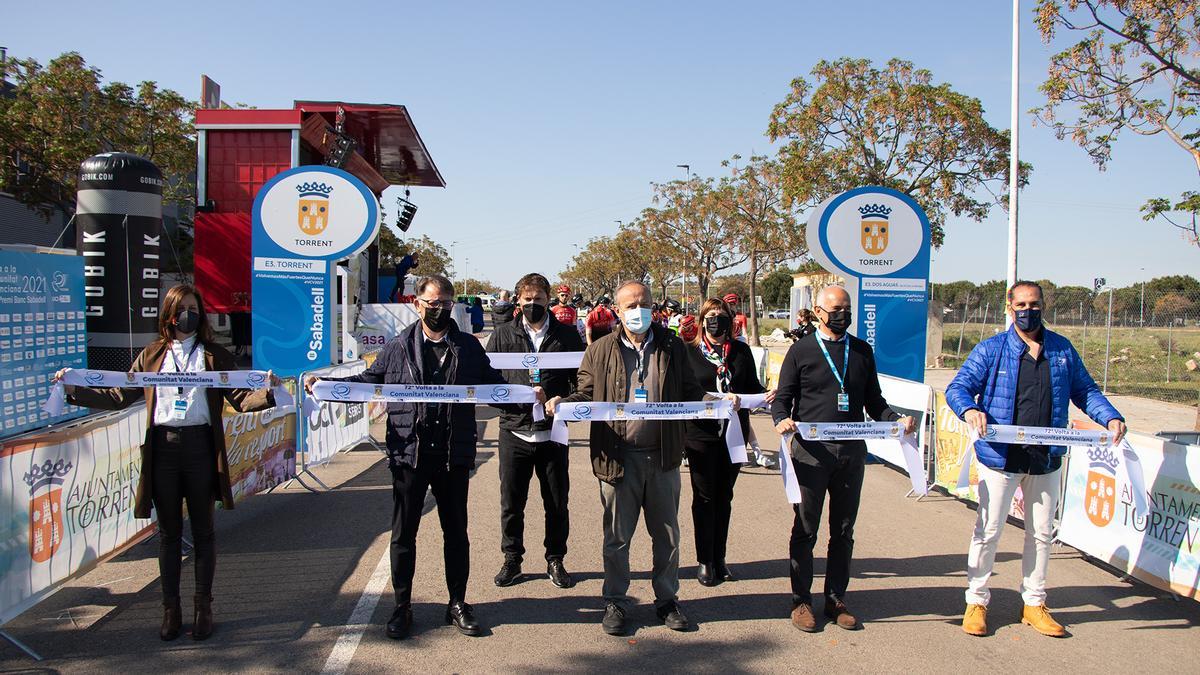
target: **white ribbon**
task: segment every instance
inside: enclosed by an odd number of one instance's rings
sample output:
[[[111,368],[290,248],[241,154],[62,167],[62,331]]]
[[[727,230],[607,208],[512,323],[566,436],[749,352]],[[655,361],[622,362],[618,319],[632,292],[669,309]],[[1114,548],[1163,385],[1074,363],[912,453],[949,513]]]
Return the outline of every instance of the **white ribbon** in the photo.
[[[569,443],[568,422],[592,421],[663,420],[705,419],[712,420],[728,420],[734,417],[735,410],[731,401],[723,399],[711,401],[666,403],[662,402],[634,403],[594,402],[560,403],[556,408],[554,421],[551,431],[551,441],[565,445]],[[731,460],[737,462],[736,457],[740,455],[742,463],[746,461],[745,443],[740,424],[730,424],[727,429],[726,440]]]
[[[500,370],[557,369],[577,369],[581,364],[584,352],[530,352],[528,353],[488,353],[488,357],[493,368]]]
[[[739,398],[739,409],[748,410],[754,410],[766,408],[770,405],[766,401],[766,393],[762,394],[736,394]],[[707,392],[714,397],[724,397],[726,394],[715,392]]]
[[[737,428],[731,430],[727,429],[726,434],[727,444],[731,461],[735,465],[748,463],[748,459],[745,439],[748,434],[746,430],[741,428],[740,417],[733,417],[727,426]],[[738,394],[739,400],[739,409],[753,410],[766,407],[768,405],[765,400],[767,394]],[[707,392],[714,397],[722,397],[726,395],[718,392]],[[738,421],[738,425],[733,425],[733,419]],[[732,440],[729,434],[733,435]]]
[[[900,443],[913,493],[925,496],[928,492],[927,476],[915,435],[903,433],[903,426],[896,422],[813,423],[797,422],[797,427],[804,440],[817,441],[863,440],[892,440]]]
[[[427,385],[405,384],[376,384],[356,382],[319,381],[312,385],[312,396],[306,399],[306,414],[312,411],[309,401],[348,402],[365,402],[380,401],[392,403],[459,403],[483,405],[526,403],[534,403],[532,412],[534,421],[542,421],[544,417],[543,407],[537,401],[536,393],[532,387],[521,385]]]
[[[1036,445],[1053,445],[1111,447],[1114,434],[1107,430],[1095,430],[1049,427],[1035,427],[1011,425],[988,424],[985,434],[981,437],[974,426],[968,424],[967,429],[971,443],[961,459],[957,488],[961,490],[969,487],[969,477],[971,465],[976,461],[975,442],[981,440],[990,442],[1017,443]],[[1140,463],[1128,441],[1123,441],[1122,446],[1128,461],[1131,486],[1135,480],[1144,485]],[[1145,489],[1140,491],[1143,508],[1149,509],[1145,505]],[[1133,475],[1134,471],[1139,474],[1136,479]]]
[[[784,483],[786,497],[791,504],[798,505],[803,501],[798,480],[793,468],[790,445],[795,433],[787,433],[782,436],[779,454],[779,461],[780,473]]]
[[[268,371],[254,370],[180,372],[130,372],[78,369],[67,369],[60,382],[55,383],[43,408],[50,415],[62,414],[66,401],[64,385],[104,388],[184,387],[195,388],[220,388],[261,389],[269,385]],[[290,393],[280,385],[272,388],[277,406],[295,405]]]

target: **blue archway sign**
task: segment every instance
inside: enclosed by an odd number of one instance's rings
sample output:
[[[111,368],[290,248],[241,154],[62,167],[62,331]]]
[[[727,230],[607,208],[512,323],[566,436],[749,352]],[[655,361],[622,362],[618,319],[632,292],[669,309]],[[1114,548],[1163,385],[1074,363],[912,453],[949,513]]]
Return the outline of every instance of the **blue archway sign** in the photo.
[[[844,192],[822,203],[808,220],[807,233],[810,254],[830,272],[844,277],[853,303],[854,325],[852,333],[873,345],[879,373],[920,382],[924,381],[931,239],[929,221],[923,209],[910,197],[893,189],[877,186],[867,186]]]
[[[334,313],[336,304],[333,263],[361,252],[378,236],[380,214],[376,198],[361,180],[342,170],[323,166],[301,166],[278,174],[259,189],[252,211],[252,323],[254,368],[274,370],[279,376],[295,376],[310,369],[331,365]]]

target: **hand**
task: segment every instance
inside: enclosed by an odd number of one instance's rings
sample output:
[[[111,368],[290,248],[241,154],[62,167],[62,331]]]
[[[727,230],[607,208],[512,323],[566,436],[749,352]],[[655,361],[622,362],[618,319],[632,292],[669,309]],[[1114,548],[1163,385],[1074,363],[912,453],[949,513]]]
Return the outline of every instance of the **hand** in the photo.
[[[797,428],[794,419],[788,418],[779,422],[775,427],[776,431],[781,435],[796,433]]]
[[[312,387],[317,381],[318,383],[318,378],[314,376],[310,376],[305,379],[304,384],[304,389],[307,394],[312,394]]]
[[[71,370],[70,368],[64,368],[57,371],[51,378],[53,383],[57,383],[61,382],[67,372]],[[75,385],[64,385],[64,392],[69,395],[74,394],[75,389]]]
[[[1112,419],[1107,426],[1108,430],[1114,434],[1113,446],[1115,446],[1121,443],[1125,436],[1127,431],[1127,427],[1124,421],[1117,419]]]
[[[732,408],[735,410],[739,409],[740,405],[740,398],[737,394],[729,393],[724,396],[724,399],[730,401],[732,404]]]
[[[556,408],[562,397],[560,396],[555,396],[545,401],[544,405],[546,414],[550,416],[554,416]]]
[[[533,390],[535,394],[537,402],[540,403],[545,404],[547,397],[544,389],[540,386],[534,386]]]
[[[896,421],[903,426],[905,435],[909,435],[914,433],[916,429],[916,425],[915,418],[911,416],[903,416]]]
[[[771,404],[774,400],[777,394],[777,390],[773,389],[766,392],[764,399],[766,404]]]
[[[271,387],[277,387],[281,385],[281,381],[280,378],[273,374],[273,370],[268,370],[268,380],[270,383]]]
[[[973,427],[981,438],[986,435],[987,427],[987,421],[985,413],[977,409],[971,409],[964,414],[963,419],[966,423]]]

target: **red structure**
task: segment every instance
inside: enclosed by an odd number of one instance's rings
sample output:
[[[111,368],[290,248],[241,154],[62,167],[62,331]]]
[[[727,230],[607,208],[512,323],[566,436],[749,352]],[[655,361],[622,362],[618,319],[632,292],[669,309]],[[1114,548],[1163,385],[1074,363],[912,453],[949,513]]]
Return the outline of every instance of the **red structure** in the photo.
[[[226,313],[251,311],[250,282],[251,259],[250,242],[252,205],[259,188],[278,173],[300,165],[324,164],[344,138],[354,139],[354,150],[346,156],[341,167],[365,182],[378,198],[389,185],[445,187],[445,183],[404,106],[328,102],[296,101],[293,109],[273,110],[249,109],[202,109],[196,111],[197,147],[197,205],[194,254],[196,283],[211,312]],[[372,254],[370,289],[376,288],[377,254]]]

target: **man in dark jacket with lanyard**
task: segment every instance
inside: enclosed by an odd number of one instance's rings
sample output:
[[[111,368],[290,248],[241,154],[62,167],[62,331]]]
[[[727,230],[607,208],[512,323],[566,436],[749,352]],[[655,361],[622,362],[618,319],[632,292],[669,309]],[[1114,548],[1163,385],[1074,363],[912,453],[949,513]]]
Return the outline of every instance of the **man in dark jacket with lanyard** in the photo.
[[[813,336],[792,344],[782,365],[777,393],[771,409],[779,434],[793,433],[792,458],[803,501],[794,507],[795,514],[790,544],[793,625],[804,633],[819,630],[812,606],[813,553],[826,493],[830,502],[830,533],[824,588],[824,615],[846,630],[860,629],[859,621],[847,610],[843,598],[849,583],[854,531],[865,470],[866,444],[860,440],[823,442],[803,440],[797,432],[797,423],[863,422],[865,411],[874,421],[900,421],[908,434],[912,432],[916,422],[893,411],[882,396],[872,348],[868,343],[846,333],[851,324],[851,298],[844,288],[833,285],[822,290],[815,313],[821,323]]]
[[[524,515],[531,478],[537,473],[545,512],[545,554],[549,579],[558,588],[570,588],[574,582],[563,564],[569,532],[568,497],[569,490],[568,447],[550,440],[550,419],[534,423],[531,405],[525,405],[520,412],[506,412],[501,415],[499,445],[501,491],[501,549],[506,559],[495,579],[496,586],[509,586],[518,582],[522,575]],[[575,326],[561,323],[547,309],[550,287],[544,275],[526,274],[516,284],[517,302],[521,310],[520,318],[497,326],[489,341],[488,351],[494,353],[582,352],[584,348]],[[502,371],[510,384],[541,386],[548,397],[569,395],[575,387],[576,369],[545,369],[533,365],[523,370],[507,369]]]
[[[1115,443],[1120,443],[1126,431],[1125,423],[1086,370],[1081,358],[1067,339],[1042,326],[1042,289],[1037,283],[1020,280],[1007,293],[1007,311],[1013,322],[1008,330],[981,342],[974,348],[946,390],[947,404],[984,439],[989,424],[1041,427],[1067,427],[1070,402],[1114,434]],[[1045,604],[1045,588],[1054,521],[1061,490],[1060,469],[1067,447],[976,441],[973,449],[979,461],[978,476],[979,507],[967,563],[968,586],[963,631],[976,636],[987,636],[986,609],[991,596],[988,586],[1000,537],[1016,490],[1022,488],[1025,505],[1025,536],[1022,591],[1024,606],[1021,621],[1044,635],[1063,638],[1067,631],[1050,616]]]
[[[390,547],[393,586],[397,605],[387,625],[387,636],[397,640],[407,636],[412,626],[411,595],[416,556],[415,543],[427,491],[433,491],[443,532],[445,569],[449,600],[444,620],[466,635],[479,635],[481,629],[465,599],[470,564],[467,525],[468,481],[476,459],[476,413],[474,404],[420,403],[389,403],[386,447],[393,478],[392,537]],[[381,384],[473,385],[505,383],[504,376],[490,365],[483,347],[474,336],[459,331],[451,317],[455,289],[447,278],[435,275],[421,278],[416,285],[416,307],[421,319],[387,344],[367,371],[337,380]],[[504,411],[519,412],[520,404],[495,405]],[[308,391],[317,378],[309,378],[305,383]]]

